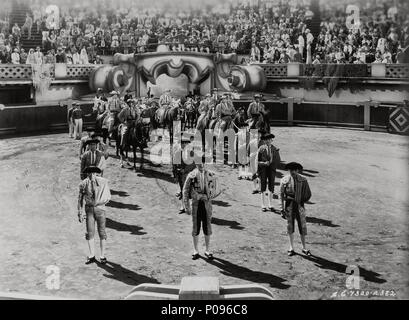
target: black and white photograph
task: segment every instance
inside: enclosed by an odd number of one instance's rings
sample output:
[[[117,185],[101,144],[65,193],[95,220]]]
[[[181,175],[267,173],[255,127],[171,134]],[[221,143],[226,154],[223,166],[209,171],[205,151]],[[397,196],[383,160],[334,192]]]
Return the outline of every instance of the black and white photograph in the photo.
[[[409,292],[409,2],[405,0],[0,0],[0,300],[160,300],[148,311],[152,319],[186,318],[249,317],[256,311],[250,300],[263,300],[262,307],[281,300],[408,300]]]

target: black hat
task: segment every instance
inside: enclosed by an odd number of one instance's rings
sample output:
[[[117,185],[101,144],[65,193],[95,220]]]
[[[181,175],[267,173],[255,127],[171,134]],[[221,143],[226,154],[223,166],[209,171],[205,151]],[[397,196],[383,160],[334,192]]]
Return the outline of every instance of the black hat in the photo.
[[[87,140],[85,144],[86,145],[94,144],[98,144],[100,142],[99,139],[90,139],[92,140]]]
[[[84,171],[84,173],[88,174],[89,173],[100,173],[103,171],[98,167],[94,166],[91,166],[87,167]]]
[[[285,165],[285,170],[301,170],[299,171],[303,170],[303,169],[302,165],[296,162],[291,162]]]
[[[261,136],[261,140],[267,140],[275,138],[275,135],[270,133],[267,133]]]

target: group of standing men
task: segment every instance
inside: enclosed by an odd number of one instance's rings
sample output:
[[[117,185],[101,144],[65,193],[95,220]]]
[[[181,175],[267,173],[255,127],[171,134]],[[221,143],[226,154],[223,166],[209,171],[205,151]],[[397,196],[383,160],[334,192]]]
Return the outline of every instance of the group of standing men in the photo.
[[[105,205],[110,199],[108,180],[102,177],[108,153],[106,141],[102,141],[104,125],[104,119],[112,113],[117,113],[121,123],[126,124],[140,115],[140,111],[143,107],[141,98],[136,100],[128,96],[125,105],[117,92],[111,92],[108,100],[99,89],[94,102],[94,110],[97,114],[96,128],[87,128],[87,136],[81,138],[80,147],[81,168],[80,173],[82,180],[79,187],[78,210],[79,222],[86,221],[86,239],[88,243],[89,253],[86,264],[96,262],[94,245],[95,223],[99,234],[101,251],[100,262],[106,264],[105,249],[106,236],[105,227]],[[174,166],[174,174],[179,183],[180,189],[178,196],[181,201],[180,213],[186,213],[192,216],[193,259],[199,259],[198,238],[201,229],[203,229],[206,247],[205,256],[209,259],[213,258],[210,246],[212,208],[211,181],[217,180],[214,173],[208,170],[203,163],[185,165],[182,160],[182,164]],[[284,167],[290,173],[281,179],[279,195],[282,217],[287,220],[287,232],[289,236],[290,245],[288,256],[294,255],[293,239],[295,220],[297,222],[302,244],[302,252],[307,255],[311,255],[310,251],[306,248],[305,237],[307,233],[305,210],[304,204],[310,199],[311,193],[307,180],[301,173],[303,168],[299,163],[291,162]],[[276,137],[268,132],[260,131],[257,154],[255,160],[256,173],[254,177],[260,181],[261,207],[263,212],[276,211],[272,206],[276,173],[281,161],[279,151],[271,142]],[[228,94],[218,97],[217,91],[213,91],[213,95],[208,94],[200,105],[199,110],[201,117],[208,116],[210,121],[218,119],[227,123],[236,112]],[[249,106],[247,112],[249,128],[255,128],[257,123],[266,111],[260,95],[255,95],[254,100]],[[81,131],[75,128],[80,127],[78,119],[82,118],[81,110],[79,104],[75,104],[71,111],[76,139]],[[192,140],[184,138],[181,142],[181,152],[185,151],[185,147]],[[161,96],[162,104],[166,105],[164,96]],[[169,95],[169,91],[163,95]]]

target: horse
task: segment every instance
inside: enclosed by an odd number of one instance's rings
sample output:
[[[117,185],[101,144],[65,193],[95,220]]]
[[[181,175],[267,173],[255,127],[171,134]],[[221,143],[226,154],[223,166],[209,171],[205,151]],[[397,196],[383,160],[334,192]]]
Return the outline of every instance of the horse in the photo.
[[[254,125],[255,129],[257,129],[266,133],[270,133],[271,130],[270,125],[271,114],[270,110],[266,110],[266,112],[264,113],[259,113],[261,114],[259,118]]]
[[[173,122],[177,120],[180,120],[180,114],[179,112],[180,108],[180,104],[178,100],[174,100],[168,108],[164,110],[160,108],[156,111],[156,121],[158,122],[159,126],[165,129],[167,128],[169,131],[170,139],[170,143],[173,143]],[[161,114],[164,113],[163,115]]]
[[[148,137],[148,141],[149,141],[150,131],[158,128],[158,124],[156,120],[156,112],[158,108],[157,104],[152,104],[151,106],[142,110],[140,116],[143,125],[144,135]]]
[[[194,128],[196,121],[197,121],[198,113],[197,109],[193,103],[191,103],[187,105],[186,110],[186,118],[187,128]]]
[[[147,139],[146,132],[144,129],[145,126],[142,117],[138,119],[133,121],[129,128],[128,127],[125,139],[122,139],[121,148],[120,146],[121,156],[121,167],[123,167],[123,162],[124,150],[126,153],[126,158],[127,164],[129,164],[128,159],[128,152],[132,147],[133,157],[133,167],[136,173],[137,170],[136,165],[136,150],[139,149],[141,153],[141,160],[140,169],[144,168],[143,167],[144,157],[144,150],[147,146]]]

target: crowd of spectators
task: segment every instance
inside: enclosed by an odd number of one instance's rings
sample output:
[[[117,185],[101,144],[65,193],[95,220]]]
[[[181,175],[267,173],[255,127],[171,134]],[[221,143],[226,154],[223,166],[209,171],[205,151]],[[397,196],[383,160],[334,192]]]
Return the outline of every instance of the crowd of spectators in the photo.
[[[358,3],[360,23],[359,28],[348,28],[345,9],[351,0],[320,0],[321,20],[320,33],[314,37],[308,25],[314,14],[311,10],[311,0],[267,0],[253,1],[233,0],[229,1],[207,0],[174,1],[170,0],[53,0],[30,0],[30,11],[23,26],[0,24],[0,63],[52,63],[59,62],[74,64],[102,63],[101,56],[117,53],[142,53],[155,50],[190,51],[209,53],[237,53],[244,56],[243,63],[283,63],[294,62],[319,63],[369,63],[374,62],[395,63],[398,55],[408,44],[409,21],[404,0],[353,0],[354,5]],[[42,36],[41,46],[26,52],[20,47],[21,37],[30,38],[33,31]]]
[[[407,0],[356,0],[352,1],[344,0],[340,0],[329,3],[323,0],[321,0],[321,23],[320,32],[317,38],[313,60],[317,63],[323,62],[330,63],[371,63],[375,62],[384,63],[396,63],[398,55],[409,45],[409,8]],[[359,7],[359,25],[355,25],[358,21],[352,21],[353,24],[359,28],[352,27],[348,28],[345,17],[345,9],[348,4],[352,4]]]

